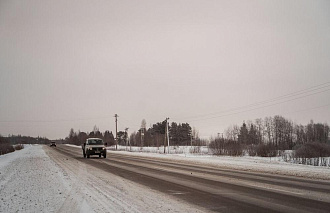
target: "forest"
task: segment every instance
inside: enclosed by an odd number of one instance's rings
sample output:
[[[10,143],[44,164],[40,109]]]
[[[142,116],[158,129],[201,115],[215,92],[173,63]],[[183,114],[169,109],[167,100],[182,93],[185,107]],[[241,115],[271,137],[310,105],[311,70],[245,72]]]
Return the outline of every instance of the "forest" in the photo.
[[[245,122],[240,126],[234,125],[227,128],[224,133],[225,136],[212,139],[209,145],[216,155],[242,155],[246,153],[251,156],[255,156],[256,155],[265,157],[270,156],[276,156],[285,150],[297,150],[296,155],[307,156],[317,156],[319,157],[330,156],[329,133],[329,124],[315,123],[311,120],[307,125],[296,124],[290,120],[278,115],[273,117],[267,117],[263,119],[257,119],[253,122],[251,121]]]

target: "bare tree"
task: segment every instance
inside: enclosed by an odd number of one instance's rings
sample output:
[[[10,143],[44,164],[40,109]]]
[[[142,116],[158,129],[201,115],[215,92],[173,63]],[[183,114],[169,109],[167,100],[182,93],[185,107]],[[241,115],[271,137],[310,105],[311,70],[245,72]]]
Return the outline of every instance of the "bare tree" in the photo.
[[[199,132],[194,126],[192,129],[192,134],[191,132],[192,136],[192,145],[201,145],[199,136]]]

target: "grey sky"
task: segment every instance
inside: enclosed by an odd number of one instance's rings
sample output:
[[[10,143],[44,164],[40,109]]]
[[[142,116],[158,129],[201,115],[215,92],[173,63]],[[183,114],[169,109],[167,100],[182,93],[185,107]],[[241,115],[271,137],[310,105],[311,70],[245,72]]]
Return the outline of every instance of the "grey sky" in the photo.
[[[281,104],[233,115],[219,112],[265,100],[321,84],[330,81],[330,1],[308,0],[240,1],[177,1],[121,1],[76,1],[58,0],[54,1],[34,0],[24,1],[0,0],[0,135],[16,134],[62,138],[67,136],[71,127],[76,130],[91,131],[95,124],[102,130],[115,131],[114,114],[119,114],[119,131],[129,126],[130,132],[138,129],[142,119],[146,119],[147,126],[170,117],[170,121],[187,122],[196,127],[203,137],[214,135],[233,124],[241,124],[243,120],[252,120],[280,114],[296,122],[306,124],[311,118],[316,122],[329,122],[330,116],[330,99],[330,91],[324,92]],[[215,113],[212,120],[207,116],[195,116]]]

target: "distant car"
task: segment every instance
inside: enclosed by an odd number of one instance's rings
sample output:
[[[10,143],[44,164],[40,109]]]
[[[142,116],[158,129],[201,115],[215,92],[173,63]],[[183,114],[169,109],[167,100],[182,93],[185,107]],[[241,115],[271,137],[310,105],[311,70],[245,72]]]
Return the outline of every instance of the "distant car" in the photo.
[[[55,146],[56,148],[56,142],[51,142],[50,147]]]
[[[99,157],[103,156],[105,159],[107,155],[107,152],[106,147],[107,143],[103,143],[103,140],[99,138],[88,138],[84,144],[82,144],[82,146],[83,154],[84,158],[90,158],[90,155],[98,155]]]

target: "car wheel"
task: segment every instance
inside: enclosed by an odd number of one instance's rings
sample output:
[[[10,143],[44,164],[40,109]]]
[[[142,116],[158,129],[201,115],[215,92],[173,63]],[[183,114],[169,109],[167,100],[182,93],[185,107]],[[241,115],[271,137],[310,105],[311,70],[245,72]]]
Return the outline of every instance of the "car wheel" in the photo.
[[[99,158],[101,158],[101,154],[99,154]]]
[[[105,157],[103,158],[106,158],[106,154],[102,155]]]

